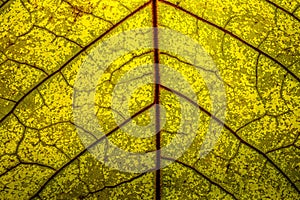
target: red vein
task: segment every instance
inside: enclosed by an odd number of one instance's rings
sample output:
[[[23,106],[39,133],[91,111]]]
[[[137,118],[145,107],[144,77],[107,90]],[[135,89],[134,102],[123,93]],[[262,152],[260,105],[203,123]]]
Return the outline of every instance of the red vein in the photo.
[[[189,15],[203,22],[220,30],[234,38],[258,52],[274,62],[280,66],[296,79],[299,83],[300,82],[300,78],[298,77],[284,65],[282,63],[271,56],[258,48],[247,42],[241,38],[229,31],[199,16],[177,5],[167,1],[163,0],[159,0],[159,1],[184,12]]]
[[[299,23],[300,21],[300,19],[295,15],[284,8],[273,2],[269,0],[264,0],[267,2],[277,8],[281,10],[297,20]]]
[[[226,193],[230,195],[235,199],[237,199],[234,194],[225,188],[221,185],[214,181],[204,174],[202,173],[194,167],[183,162],[176,159],[171,158],[167,157],[162,157],[162,159],[170,161],[175,162],[188,168],[192,170],[204,178],[212,184],[218,187]]]
[[[155,89],[154,102],[156,105],[155,109],[156,115],[155,119],[156,121],[156,177],[155,181],[156,185],[155,190],[155,194],[156,200],[160,200],[161,198],[161,169],[160,171],[161,163],[161,151],[160,153],[161,146],[160,117],[160,109],[159,105],[160,101],[160,89],[159,84],[160,84],[159,63],[159,54],[158,33],[158,20],[157,7],[158,1],[156,0],[152,0],[152,18],[153,34],[154,56],[154,69]]]
[[[98,37],[83,48],[74,55],[60,67],[54,72],[45,78],[40,82],[32,88],[23,96],[18,100],[14,106],[4,117],[0,119],[0,123],[2,123],[17,107],[25,98],[41,85],[49,79],[60,72],[60,71],[70,63],[77,57],[82,53],[85,51],[94,44],[105,36],[113,30],[120,25],[130,17],[132,16],[139,11],[144,8],[151,3],[150,1],[146,3],[139,7],[131,13],[125,17],[113,26]]]
[[[77,159],[89,150],[98,144],[107,137],[109,136],[123,127],[128,123],[134,118],[144,112],[151,108],[154,104],[153,102],[152,104],[151,104],[140,110],[136,113],[130,117],[118,126],[113,129],[108,133],[103,136],[91,144],[86,148],[70,160],[66,163],[59,169],[53,174],[49,178],[31,198],[32,199],[39,196],[39,195],[51,180],[52,180],[64,169],[71,164]]]
[[[98,193],[106,189],[111,188],[115,188],[121,185],[133,182],[133,181],[138,179],[139,178],[140,178],[148,173],[149,172],[145,172],[143,173],[142,173],[128,180],[123,181],[115,185],[109,185],[105,186],[102,188],[98,190],[91,192],[89,193],[92,194]]]
[[[287,174],[283,172],[283,170],[276,165],[272,159],[263,152],[257,148],[246,141],[238,135],[236,131],[235,131],[223,122],[218,118],[204,108],[199,105],[199,104],[183,94],[175,90],[174,90],[162,85],[160,85],[161,88],[173,93],[189,102],[196,107],[197,107],[203,112],[217,122],[222,125],[229,131],[242,143],[250,148],[254,150],[261,155],[278,170],[286,179],[299,194],[300,192],[300,191],[293,181],[291,180]]]
[[[0,9],[1,9],[11,0],[7,0],[5,1],[0,5]]]

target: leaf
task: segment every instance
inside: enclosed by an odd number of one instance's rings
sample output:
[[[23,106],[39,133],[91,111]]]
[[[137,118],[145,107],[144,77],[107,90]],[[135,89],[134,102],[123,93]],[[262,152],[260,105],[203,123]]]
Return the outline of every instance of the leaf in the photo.
[[[0,199],[205,199],[298,199],[300,191],[300,149],[299,131],[300,99],[299,73],[300,7],[298,1],[286,0],[232,1],[228,0],[178,1],[168,0],[151,1],[135,0],[131,1],[115,0],[90,1],[74,0],[37,1],[33,0],[9,0],[0,2],[0,64],[0,103]],[[211,56],[219,71],[195,65],[180,55],[158,49],[162,43],[154,30],[152,41],[156,48],[136,50],[118,58],[109,66],[97,83],[94,112],[108,140],[98,137],[87,120],[87,127],[78,125],[74,117],[74,87],[82,65],[97,46],[112,37],[130,30],[148,27],[164,27],[184,34],[196,41]],[[134,166],[129,159],[122,163],[115,163],[123,155],[116,155],[116,148],[108,148],[108,141],[120,149],[130,152],[147,154],[170,144],[178,134],[189,141],[191,133],[195,135],[190,146],[180,158],[167,157],[163,154],[153,157],[153,163],[144,162],[144,167],[168,165],[158,170],[149,170],[139,173],[124,172],[110,167],[97,158],[97,153],[105,155],[106,161],[121,165]],[[197,95],[197,101],[185,94],[188,89],[183,85],[178,91],[163,84],[147,84],[137,89],[130,95],[128,103],[130,117],[126,119],[122,104],[112,108],[113,90],[134,67],[147,64],[152,67],[134,72],[130,80],[120,83],[129,89],[116,94],[121,98],[127,98],[129,90],[137,83],[163,76],[162,71],[166,65],[179,72],[191,86]],[[217,113],[213,112],[211,92],[204,78],[198,75],[199,71],[211,78],[211,83],[215,81],[223,83],[226,91],[226,117],[222,121]],[[206,156],[199,158],[211,120],[218,126],[223,125],[222,133],[213,148]],[[180,125],[182,115],[181,104],[191,113],[198,111],[199,126],[196,131],[178,132]],[[160,109],[157,116],[157,108],[153,103],[160,103]],[[177,41],[186,50],[185,41]],[[180,151],[180,144],[176,144],[178,148],[169,154]],[[116,123],[115,118],[121,119],[122,123]],[[162,130],[154,136],[157,129]],[[181,80],[175,80],[181,86]],[[82,82],[83,87],[89,82]]]

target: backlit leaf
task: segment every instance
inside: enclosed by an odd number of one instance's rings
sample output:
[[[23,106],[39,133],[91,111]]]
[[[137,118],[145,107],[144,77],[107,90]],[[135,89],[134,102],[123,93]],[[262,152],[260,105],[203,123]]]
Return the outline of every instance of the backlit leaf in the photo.
[[[300,98],[300,3],[295,0],[185,0],[129,0],[0,0],[0,199],[197,199],[299,199],[300,195]],[[144,49],[129,52],[115,60],[107,67],[97,84],[93,110],[108,140],[98,137],[86,118],[87,127],[83,127],[74,120],[75,88],[81,68],[96,47],[115,35],[131,30],[156,26],[174,30],[191,38],[208,53],[219,70],[203,66],[196,66],[181,55],[157,49],[162,42],[154,30],[152,41],[156,48]],[[107,140],[123,151],[144,154],[157,150],[161,147],[169,145],[178,134],[193,142],[180,158],[161,155],[153,158],[152,162],[125,160],[122,164],[116,161],[124,155],[116,154],[117,150],[108,146]],[[185,95],[188,90],[179,79],[169,79],[183,87],[178,90],[162,83],[156,84],[147,84],[135,90],[135,83],[142,83],[146,80],[156,80],[157,76],[163,76],[162,69],[168,66],[182,75],[196,94],[197,100]],[[211,91],[207,83],[222,82],[226,91],[226,117],[220,120],[217,113],[213,113]],[[221,134],[213,148],[205,157],[199,158],[211,121],[217,126],[224,125]],[[113,162],[117,165],[133,166],[139,162],[145,167],[168,165],[158,170],[146,170],[140,173],[124,172],[106,165],[96,157],[103,153],[106,161]],[[188,118],[182,119],[182,105],[190,114],[197,110],[199,123],[193,139],[190,131],[178,132],[182,120],[193,120]],[[117,84],[124,84],[127,89],[115,94],[122,100],[130,95],[129,100],[112,107],[113,92]],[[142,70],[134,72],[130,79],[122,82],[125,74],[143,65]],[[181,49],[190,48],[185,41],[175,41]],[[149,125],[150,128],[138,135],[140,129]],[[199,76],[198,71],[204,72],[210,79]],[[161,110],[157,113],[154,103],[159,103]],[[129,113],[122,111],[124,104],[129,108]],[[178,149],[171,150],[170,154],[178,152],[181,146],[177,144]],[[88,85],[87,80],[79,83],[84,87]],[[122,123],[117,123],[115,118],[121,119]],[[123,44],[115,44],[119,49]],[[161,131],[155,135],[157,127]]]

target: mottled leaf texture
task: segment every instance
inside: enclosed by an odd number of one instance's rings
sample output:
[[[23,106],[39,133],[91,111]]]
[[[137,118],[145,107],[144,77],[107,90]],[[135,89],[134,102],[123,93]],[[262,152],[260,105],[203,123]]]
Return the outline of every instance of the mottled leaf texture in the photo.
[[[27,199],[169,199],[300,199],[300,140],[299,136],[300,102],[300,2],[295,0],[107,0],[0,0],[0,195],[1,200]],[[78,134],[78,130],[93,135],[74,121],[72,102],[74,84],[81,65],[93,48],[110,37],[128,30],[147,27],[162,27],[180,32],[198,42],[212,58],[218,67],[218,71],[194,65],[178,55],[159,50],[159,38],[153,37],[155,48],[135,50],[117,59],[108,67],[98,84],[95,99],[95,113],[109,141],[125,151],[143,153],[156,150],[168,144],[176,134],[192,134],[188,132],[177,133],[180,116],[180,102],[199,110],[199,124],[196,136],[187,151],[180,158],[166,157],[160,154],[153,162],[170,164],[163,168],[139,173],[123,172],[107,166],[89,151]],[[148,84],[138,89],[131,95],[129,103],[131,118],[124,118],[124,123],[120,125],[114,121],[114,115],[123,116],[122,112],[111,107],[112,91],[123,75],[137,66],[151,63],[153,73],[141,72],[131,79],[137,81],[147,76],[154,78],[160,75],[158,63],[172,67],[185,77],[197,95],[199,101],[194,101],[179,90],[163,85]],[[226,92],[226,118],[222,121],[211,112],[211,99],[204,80],[196,76],[196,67],[206,73],[223,81]],[[123,128],[134,122],[142,127],[153,121],[150,107],[159,102],[164,107],[166,114],[164,126],[160,127],[160,115],[156,115],[156,128],[162,128],[158,134],[145,138],[129,136]],[[213,149],[202,159],[197,158],[211,119],[220,124],[224,123],[224,128]],[[94,147],[106,152],[108,158],[114,152],[101,143],[101,138],[96,138],[98,142]]]

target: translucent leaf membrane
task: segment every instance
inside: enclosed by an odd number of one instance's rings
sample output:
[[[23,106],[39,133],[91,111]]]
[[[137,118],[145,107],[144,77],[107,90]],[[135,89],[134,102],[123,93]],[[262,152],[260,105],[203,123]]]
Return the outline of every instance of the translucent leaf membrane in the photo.
[[[0,0],[0,199],[269,199],[298,199],[300,191],[300,160],[299,119],[300,113],[299,56],[300,2],[284,0],[234,1],[227,0],[183,1],[105,0],[97,1],[57,0],[53,1],[17,0]],[[89,126],[89,118],[84,118],[86,126],[77,125],[73,115],[77,76],[84,63],[96,47],[115,35],[138,28],[152,27],[156,20],[158,27],[171,29],[187,36],[199,44],[212,59],[216,67],[205,64],[210,61],[202,60],[200,65],[195,65],[192,60],[172,52],[150,48],[131,51],[113,61],[98,80],[92,108],[102,133],[107,137],[100,137],[97,128]],[[222,120],[219,113],[214,111],[214,105],[224,105],[212,102],[210,86],[223,83],[226,93],[226,115]],[[137,166],[142,166],[142,172],[130,173],[116,168],[125,165],[129,170]],[[183,49],[189,48],[187,41],[176,41],[172,38],[166,38]],[[218,139],[214,134],[208,135],[211,126],[222,127]],[[166,76],[173,70],[178,72],[183,78]],[[190,145],[179,158],[175,157],[189,141]],[[151,155],[140,160],[131,159],[137,154]],[[158,95],[155,75],[159,74],[161,79]],[[174,148],[156,152],[159,147],[165,147],[172,144]],[[168,42],[154,37],[152,43],[158,40],[158,46]],[[198,119],[194,129],[187,122]],[[159,62],[160,71],[155,70],[154,60]],[[115,97],[125,100],[114,105]],[[90,80],[83,80],[80,85],[88,85]],[[195,55],[200,54],[202,49],[194,49]],[[157,113],[157,98],[161,113]],[[221,99],[221,94],[215,92],[217,99]],[[157,170],[158,163],[165,168]],[[122,44],[115,44],[116,48],[122,48]],[[161,129],[157,133],[158,122]],[[111,162],[114,167],[106,165]],[[191,86],[186,87],[184,81]],[[214,140],[213,148],[209,149]],[[125,155],[121,152],[131,152]],[[192,90],[195,96],[190,95]]]

